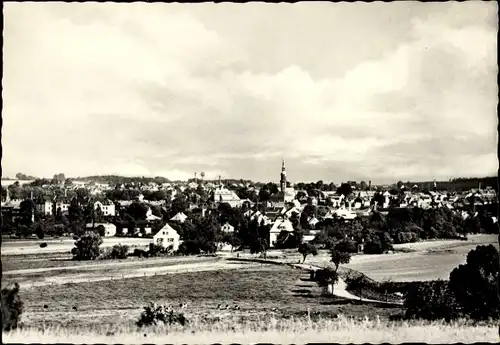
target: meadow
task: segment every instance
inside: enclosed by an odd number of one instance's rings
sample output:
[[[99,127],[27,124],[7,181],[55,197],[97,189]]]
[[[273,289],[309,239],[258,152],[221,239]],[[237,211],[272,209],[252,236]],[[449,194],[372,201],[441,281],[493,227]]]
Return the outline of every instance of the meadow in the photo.
[[[235,262],[219,257],[173,257],[82,262],[72,261],[67,253],[39,253],[2,256],[3,285],[16,280],[21,283],[20,295],[25,304],[21,330],[3,336],[6,342],[29,342],[31,338],[41,342],[67,341],[74,342],[149,342],[209,342],[259,342],[310,342],[314,341],[349,342],[401,342],[405,341],[446,342],[498,341],[498,326],[486,325],[403,323],[388,322],[391,315],[402,315],[402,307],[363,303],[323,294],[323,289],[310,280],[307,270],[270,264]],[[438,276],[446,279],[453,268],[465,261],[466,253],[478,244],[497,243],[497,236],[481,236],[469,242],[455,241],[441,241],[423,242],[405,246],[412,252],[381,255],[355,255],[346,267],[356,269],[380,281],[388,277],[396,281],[434,279]],[[187,307],[183,312],[190,322],[185,330],[158,327],[138,332],[135,322],[148,302],[164,303],[175,306],[187,302]],[[268,252],[268,258],[275,261],[297,263],[303,257],[295,251],[289,250]],[[328,252],[322,252],[317,256],[308,256],[305,264],[325,265],[329,260]],[[28,287],[34,282],[48,282],[47,286]],[[230,310],[217,310],[219,304],[231,306]],[[240,258],[251,258],[256,256],[239,252]],[[98,280],[108,276],[116,276],[113,280]],[[239,310],[231,309],[238,304]],[[231,257],[237,255],[225,253]]]
[[[170,304],[174,306],[184,303],[188,305],[184,313],[189,320],[194,317],[239,318],[252,321],[261,316],[270,314],[273,308],[277,308],[275,315],[286,317],[305,314],[308,308],[313,312],[325,315],[344,314],[387,318],[392,314],[398,312],[398,308],[388,309],[381,306],[350,303],[344,300],[322,295],[322,289],[309,280],[309,276],[306,271],[283,266],[259,264],[258,267],[251,266],[234,270],[195,272],[107,281],[45,286],[19,291],[26,307],[23,319],[24,326],[55,326],[69,328],[102,325],[113,327],[120,325],[133,326],[144,306],[151,302]],[[234,306],[238,305],[241,310],[216,310],[218,304]]]

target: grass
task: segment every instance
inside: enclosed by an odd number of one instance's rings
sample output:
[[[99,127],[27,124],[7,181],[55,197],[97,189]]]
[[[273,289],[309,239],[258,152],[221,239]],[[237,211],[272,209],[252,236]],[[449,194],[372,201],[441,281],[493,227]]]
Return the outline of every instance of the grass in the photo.
[[[275,343],[335,342],[342,343],[393,343],[410,342],[443,343],[460,342],[464,343],[487,342],[499,342],[498,325],[494,324],[472,325],[462,321],[446,324],[439,322],[389,322],[379,319],[357,319],[341,316],[337,319],[321,318],[314,320],[308,317],[297,317],[285,320],[271,316],[261,318],[250,322],[243,322],[237,318],[226,319],[222,322],[208,322],[201,318],[192,319],[184,329],[180,326],[171,327],[162,325],[140,330],[131,325],[114,327],[101,326],[72,329],[58,327],[26,328],[3,334],[3,342],[8,343],[28,343],[32,342],[43,343],[71,342],[76,343],[157,343],[166,342],[170,343],[254,343],[258,342]]]
[[[308,281],[308,272],[287,267],[267,265],[255,268],[241,268],[237,270],[196,272],[134,278],[112,281],[105,281],[49,286],[40,286],[35,289],[21,290],[20,295],[25,304],[25,313],[22,317],[26,326],[55,326],[60,327],[89,326],[99,324],[107,325],[132,324],[138,318],[143,306],[151,302],[172,304],[187,303],[186,316],[190,318],[206,314],[207,310],[215,312],[218,304],[240,305],[241,311],[228,311],[230,315],[252,321],[258,316],[270,313],[272,308],[277,307],[281,316],[304,315],[307,309],[327,315],[342,314],[387,318],[401,309],[389,309],[378,306],[359,304],[322,296],[322,290],[313,282]],[[73,311],[74,305],[79,310]]]

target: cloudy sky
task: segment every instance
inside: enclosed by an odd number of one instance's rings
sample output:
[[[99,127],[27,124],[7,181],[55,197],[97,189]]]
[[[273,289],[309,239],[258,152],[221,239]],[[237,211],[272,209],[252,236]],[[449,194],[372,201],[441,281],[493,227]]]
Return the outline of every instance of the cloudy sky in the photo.
[[[323,181],[368,180],[380,183],[411,180],[447,179],[452,177],[493,175],[497,168],[497,65],[496,61],[497,15],[496,2],[438,3],[403,2],[399,3],[205,4],[124,4],[8,3],[4,4],[3,147],[2,167],[4,176],[14,176],[17,172],[48,177],[63,171],[68,176],[114,173],[131,176],[161,176],[184,179],[204,170],[207,179],[218,176],[266,181],[278,181],[282,157],[286,156],[288,177],[293,181]]]

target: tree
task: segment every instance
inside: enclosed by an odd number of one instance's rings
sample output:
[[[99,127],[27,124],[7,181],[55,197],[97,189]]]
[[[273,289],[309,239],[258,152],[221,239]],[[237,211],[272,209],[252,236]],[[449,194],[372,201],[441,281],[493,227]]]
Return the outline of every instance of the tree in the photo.
[[[363,191],[367,190],[368,186],[366,182],[365,181],[361,181],[360,184],[360,189]]]
[[[333,292],[334,286],[337,282],[339,278],[337,271],[337,269],[330,266],[328,266],[323,269],[317,271],[315,275],[316,281],[319,286],[324,287],[331,287],[332,292]]]
[[[450,273],[449,281],[450,289],[454,294],[462,312],[474,319],[486,319],[490,317],[498,318],[500,311],[500,302],[498,294],[499,254],[493,245],[485,246],[481,245],[468,253],[467,257],[466,264],[460,265]]]
[[[16,281],[16,283],[12,284],[1,290],[1,303],[2,325],[2,331],[8,331],[16,329],[20,320],[24,305],[19,295],[19,285]]]
[[[311,254],[315,257],[318,253],[317,247],[310,243],[304,243],[298,246],[298,252],[302,254],[303,258],[303,264],[305,261],[307,256]]]
[[[335,266],[335,271],[336,273],[338,269],[340,265],[341,264],[346,264],[350,262],[351,256],[349,253],[343,252],[340,251],[335,248],[331,248],[330,251],[331,257],[331,261]]]
[[[349,195],[352,193],[352,187],[350,184],[346,183],[342,183],[341,186],[338,187],[337,192],[339,194],[341,194],[347,197]]]
[[[133,202],[127,209],[126,213],[130,215],[134,220],[145,220],[146,218],[147,210],[148,212],[147,206],[141,203],[137,202]]]
[[[40,239],[44,239],[45,235],[44,233],[44,229],[42,223],[38,222],[38,224],[36,224],[35,230],[34,232],[36,236]]]
[[[29,226],[33,223],[34,211],[34,204],[32,200],[30,199],[25,199],[27,200],[23,200],[20,204],[20,210],[19,210],[21,218],[21,224],[26,225],[24,226]]]
[[[75,260],[95,260],[99,256],[100,252],[100,246],[103,242],[101,236],[94,232],[87,232],[75,241],[75,246],[72,250],[73,258]]]

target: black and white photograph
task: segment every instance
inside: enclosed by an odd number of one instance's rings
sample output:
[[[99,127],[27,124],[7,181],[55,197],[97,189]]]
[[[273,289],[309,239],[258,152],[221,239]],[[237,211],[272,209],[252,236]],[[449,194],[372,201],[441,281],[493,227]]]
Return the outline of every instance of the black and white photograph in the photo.
[[[498,2],[497,1],[443,1],[247,3],[87,2],[4,2],[1,145],[1,287],[2,343],[241,344],[270,343],[467,343],[500,341],[498,158]]]

